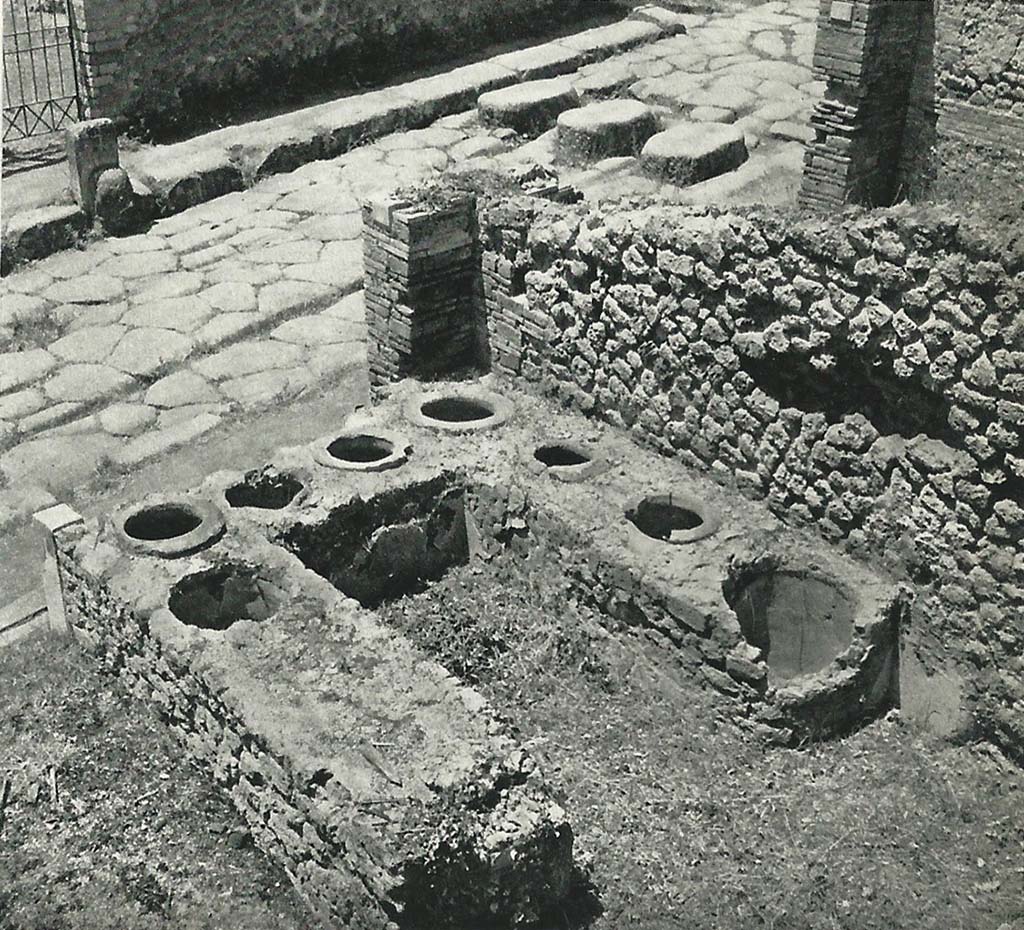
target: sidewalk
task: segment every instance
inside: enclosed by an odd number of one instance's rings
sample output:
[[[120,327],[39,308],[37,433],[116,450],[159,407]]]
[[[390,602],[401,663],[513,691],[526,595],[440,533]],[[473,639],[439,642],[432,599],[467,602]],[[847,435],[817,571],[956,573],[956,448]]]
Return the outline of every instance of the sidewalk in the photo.
[[[56,336],[0,357],[0,530],[78,489],[65,464],[73,458],[77,475],[126,470],[207,436],[245,413],[288,404],[363,368],[365,356],[360,201],[376,190],[415,184],[470,160],[482,166],[526,160],[553,163],[553,132],[532,141],[478,125],[475,110],[463,110],[419,129],[393,133],[330,160],[315,161],[160,220],[145,235],[104,240],[36,262],[3,278],[0,338],[26,319],[38,323],[25,329]],[[582,89],[607,82],[618,94],[656,103],[669,125],[692,105],[671,99],[673,88],[732,86],[732,119],[743,122],[752,156],[738,171],[689,188],[678,188],[644,177],[631,157],[571,170],[555,165],[565,179],[593,198],[655,193],[665,199],[722,203],[787,197],[799,177],[803,146],[774,125],[780,121],[801,129],[820,90],[810,79],[816,0],[775,1],[726,16],[688,18],[689,34],[668,36],[576,69],[570,79]],[[542,61],[552,55],[551,44],[513,54]],[[237,128],[258,137],[255,126]]]

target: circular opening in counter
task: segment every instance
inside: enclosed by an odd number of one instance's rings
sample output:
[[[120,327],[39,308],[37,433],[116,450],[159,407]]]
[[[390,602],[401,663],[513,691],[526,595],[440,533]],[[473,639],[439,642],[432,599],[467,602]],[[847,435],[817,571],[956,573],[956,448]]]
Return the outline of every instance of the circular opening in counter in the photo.
[[[365,433],[340,436],[327,446],[327,451],[333,458],[346,463],[370,463],[379,462],[393,454],[394,450],[394,444],[386,438]]]
[[[491,406],[479,400],[473,398],[460,396],[448,396],[425,402],[420,409],[424,417],[446,423],[468,424],[474,424],[494,416],[495,411]]]
[[[414,395],[406,404],[406,417],[414,424],[438,430],[457,432],[467,432],[491,429],[506,421],[511,414],[512,408],[509,402],[493,392],[478,389],[474,390],[455,390],[444,393],[434,392]]]
[[[677,544],[694,541],[712,534],[718,528],[718,522],[702,503],[689,496],[669,493],[647,496],[625,514],[634,527],[646,536],[659,541]]]
[[[411,445],[404,435],[384,430],[368,429],[351,429],[320,440],[314,446],[314,458],[319,464],[336,469],[375,472],[397,467],[407,460]]]
[[[170,611],[184,624],[208,630],[226,630],[237,621],[246,620],[258,622],[266,619],[279,610],[286,600],[285,591],[259,576],[252,567],[236,564],[229,564],[188,575],[172,588],[168,604]]]
[[[142,502],[122,508],[115,514],[112,522],[118,539],[125,548],[143,554],[170,557],[188,554],[210,544],[220,536],[224,529],[224,521],[220,510],[210,502],[186,497],[168,497],[159,496],[149,498]]]
[[[202,517],[197,511],[187,505],[167,504],[143,508],[130,516],[124,521],[123,528],[126,535],[133,539],[141,541],[161,541],[175,539],[189,534],[201,525]]]
[[[302,482],[290,475],[254,471],[246,474],[243,481],[225,490],[225,499],[231,507],[240,508],[245,507],[274,510],[286,508],[304,488]]]
[[[784,681],[815,673],[827,667],[851,645],[856,604],[853,599],[834,583],[825,578],[795,571],[773,570],[756,576],[737,590],[731,601],[745,639],[764,652],[771,676],[774,680]]]
[[[585,465],[591,462],[591,458],[579,447],[575,445],[555,443],[541,445],[534,450],[534,458],[547,467],[552,468],[574,467]]]

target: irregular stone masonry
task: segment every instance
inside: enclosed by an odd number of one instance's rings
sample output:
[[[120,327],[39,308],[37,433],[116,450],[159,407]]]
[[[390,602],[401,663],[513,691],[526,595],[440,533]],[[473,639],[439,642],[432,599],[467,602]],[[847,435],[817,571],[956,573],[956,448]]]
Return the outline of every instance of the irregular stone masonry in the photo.
[[[656,447],[740,487],[792,520],[815,524],[828,539],[845,540],[853,551],[885,561],[919,584],[920,594],[907,647],[949,669],[967,695],[978,728],[1020,756],[1024,742],[1024,671],[1018,661],[1024,635],[1011,618],[1024,606],[1024,456],[1024,355],[1020,314],[1024,275],[964,223],[935,211],[901,208],[843,217],[843,223],[800,221],[762,210],[731,214],[666,208],[606,215],[520,202],[486,207],[482,218],[484,289],[495,368],[524,377],[586,412],[626,427]]]
[[[920,28],[927,3],[907,3],[900,0],[851,0],[839,3],[821,0],[814,60],[815,77],[829,82],[825,97],[817,105],[810,121],[818,136],[807,148],[800,204],[828,210],[849,203],[884,205],[893,203],[898,191],[898,170],[912,67],[920,43],[926,40]]]
[[[364,295],[368,333],[368,361],[371,384],[379,384],[412,374],[422,376],[478,361],[478,348],[476,283],[479,277],[475,198],[464,195],[438,209],[415,208],[408,201],[371,203],[363,207],[365,280]]]

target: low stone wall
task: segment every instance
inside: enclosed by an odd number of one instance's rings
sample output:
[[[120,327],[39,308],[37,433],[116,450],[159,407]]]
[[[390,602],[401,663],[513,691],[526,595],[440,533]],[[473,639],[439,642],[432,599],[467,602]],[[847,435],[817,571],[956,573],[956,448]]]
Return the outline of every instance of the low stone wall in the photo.
[[[300,894],[329,925],[378,930],[480,922],[485,916],[508,921],[530,920],[564,894],[570,878],[572,833],[535,764],[491,717],[484,699],[388,632],[277,548],[237,525],[207,543],[207,551],[176,558],[130,555],[107,522],[68,526],[56,533],[56,554],[66,616],[76,638],[125,679],[136,695],[157,705],[191,756],[230,793],[259,847],[284,866]],[[222,623],[207,595],[192,596],[187,623],[167,609],[192,581],[241,566],[256,582],[266,619],[244,607],[239,622]],[[225,596],[238,600],[240,588]]]
[[[844,216],[843,225],[759,211],[729,214],[680,208],[590,213],[523,200],[489,207],[481,222],[485,290],[496,369],[527,378],[576,408],[628,428],[639,438],[760,498],[788,520],[813,524],[828,538],[892,567],[917,584],[920,595],[904,644],[904,704],[945,732],[972,732],[962,712],[969,707],[979,728],[1019,755],[1024,749],[1024,670],[1020,663],[1024,634],[1016,619],[1024,602],[1024,460],[1020,446],[1024,422],[1024,280],[1018,260],[988,245],[964,224],[942,212],[906,207]]]
[[[92,116],[111,116],[157,128],[214,118],[227,107],[238,107],[257,94],[280,100],[300,84],[321,88],[327,74],[339,85],[347,74],[351,83],[467,52],[488,42],[536,33],[539,24],[578,18],[588,12],[588,5],[578,0],[508,0],[498,5],[489,0],[397,2],[382,4],[361,0],[245,0],[231,4],[184,2],[180,0],[73,0],[80,51],[83,88]]]

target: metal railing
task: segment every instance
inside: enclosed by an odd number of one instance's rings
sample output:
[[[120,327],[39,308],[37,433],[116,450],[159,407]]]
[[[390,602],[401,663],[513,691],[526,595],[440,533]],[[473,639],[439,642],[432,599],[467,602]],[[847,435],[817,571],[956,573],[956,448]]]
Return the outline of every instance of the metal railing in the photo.
[[[69,0],[3,0],[3,142],[55,132],[69,123],[82,118],[82,103],[78,79],[73,16]]]

